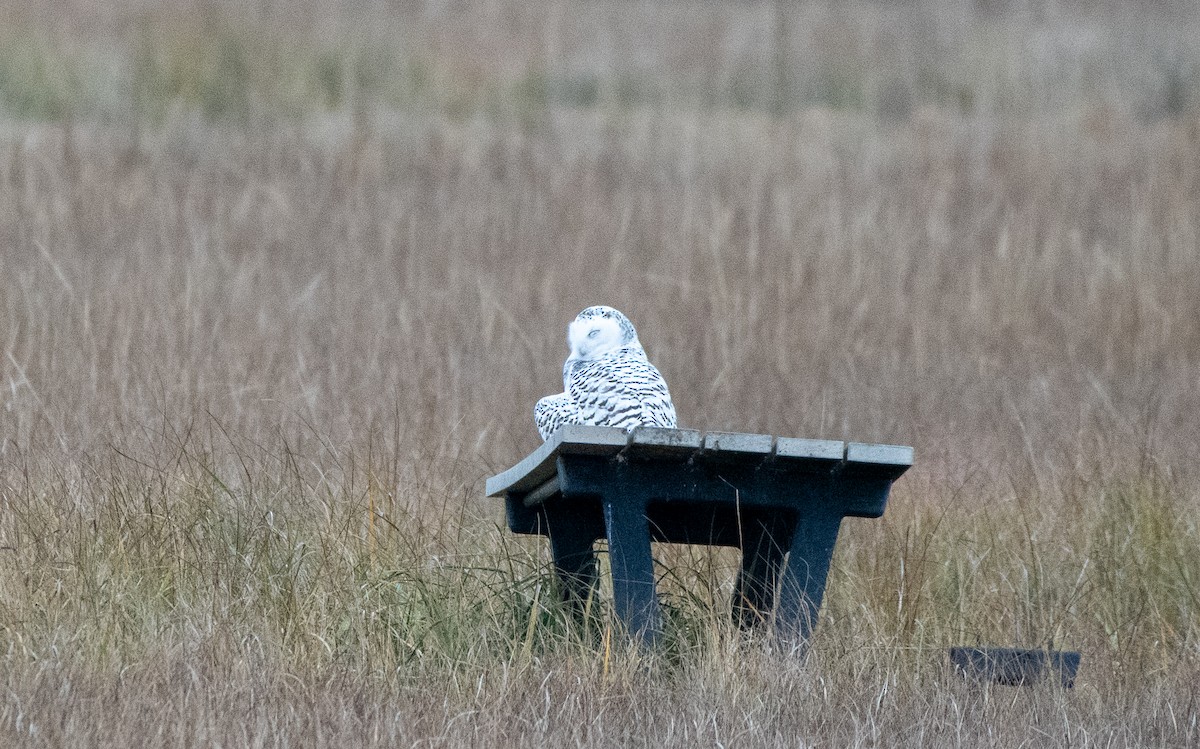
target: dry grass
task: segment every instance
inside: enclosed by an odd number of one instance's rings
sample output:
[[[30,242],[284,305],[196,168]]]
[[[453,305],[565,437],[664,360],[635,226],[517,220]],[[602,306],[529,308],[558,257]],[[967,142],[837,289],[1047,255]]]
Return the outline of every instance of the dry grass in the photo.
[[[0,736],[4,745],[665,745],[1187,746],[1200,742],[1200,497],[1194,460],[1200,444],[1200,66],[1200,16],[1186,1],[1145,11],[1120,3],[870,5],[606,4],[574,1],[390,8],[367,2],[295,15],[222,3],[168,10],[124,2],[98,9],[48,1],[0,14],[0,432]],[[845,523],[821,625],[808,662],[737,635],[726,621],[733,558],[699,549],[661,549],[670,623],[663,653],[608,651],[603,629],[579,631],[555,608],[544,544],[508,535],[481,482],[537,445],[530,405],[557,386],[567,320],[598,301],[626,310],[669,383],[686,426],[915,444],[919,463],[897,485],[885,519]],[[978,687],[949,678],[944,647],[975,642],[1082,649],[1084,669],[1073,692]]]

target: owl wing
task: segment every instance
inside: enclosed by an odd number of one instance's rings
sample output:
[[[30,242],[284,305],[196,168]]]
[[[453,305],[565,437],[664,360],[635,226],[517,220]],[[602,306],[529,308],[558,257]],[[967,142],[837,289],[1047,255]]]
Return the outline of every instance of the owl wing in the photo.
[[[539,433],[543,440],[548,440],[559,427],[571,423],[582,423],[579,411],[569,394],[564,392],[556,395],[541,398],[536,404],[534,409],[535,423]]]
[[[665,382],[660,372],[639,351],[624,350],[592,361],[577,362],[570,373],[569,394],[579,411],[581,423],[620,427],[628,430],[639,425],[676,427],[676,413]]]

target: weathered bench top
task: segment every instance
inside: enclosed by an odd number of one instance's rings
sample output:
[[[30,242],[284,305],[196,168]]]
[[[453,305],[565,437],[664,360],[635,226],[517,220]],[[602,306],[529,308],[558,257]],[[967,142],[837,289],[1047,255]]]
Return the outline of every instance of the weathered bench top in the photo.
[[[795,462],[827,466],[831,471],[846,463],[869,467],[880,473],[899,476],[913,464],[912,447],[772,436],[761,434],[718,432],[703,433],[697,430],[641,427],[627,433],[621,428],[579,425],[567,425],[513,467],[488,479],[485,486],[487,495],[492,497],[532,491],[557,475],[556,461],[559,455],[621,456],[628,458],[669,458],[707,463],[742,462],[758,458],[765,462],[785,464]]]

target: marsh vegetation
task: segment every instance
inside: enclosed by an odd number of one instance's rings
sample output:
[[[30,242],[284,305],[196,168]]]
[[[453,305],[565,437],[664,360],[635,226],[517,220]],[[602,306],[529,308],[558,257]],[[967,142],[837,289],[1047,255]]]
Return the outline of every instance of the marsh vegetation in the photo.
[[[1191,2],[704,2],[266,3],[38,3],[0,5],[0,732],[6,746],[489,746],[510,744],[698,746],[1185,746],[1200,743],[1200,483],[1200,10]],[[683,426],[915,445],[918,463],[895,487],[884,519],[845,522],[818,631],[807,663],[736,631],[727,618],[736,554],[689,548],[658,549],[669,625],[662,653],[629,652],[603,626],[574,627],[556,606],[545,542],[510,536],[482,481],[537,446],[531,404],[559,387],[566,323],[593,302],[625,310],[670,386]],[[1085,657],[1075,690],[982,688],[950,677],[945,648],[975,643],[1079,649]]]

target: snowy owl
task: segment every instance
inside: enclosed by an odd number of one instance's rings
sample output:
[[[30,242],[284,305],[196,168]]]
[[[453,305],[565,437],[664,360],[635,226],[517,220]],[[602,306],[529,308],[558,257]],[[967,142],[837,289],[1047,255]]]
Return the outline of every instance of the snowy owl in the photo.
[[[580,424],[621,427],[630,430],[639,425],[676,427],[676,415],[667,386],[660,372],[649,362],[632,323],[618,310],[605,306],[593,306],[582,311],[568,327],[570,354],[563,366],[564,392],[540,399],[534,409],[535,421],[540,434],[545,441],[563,424]]]

